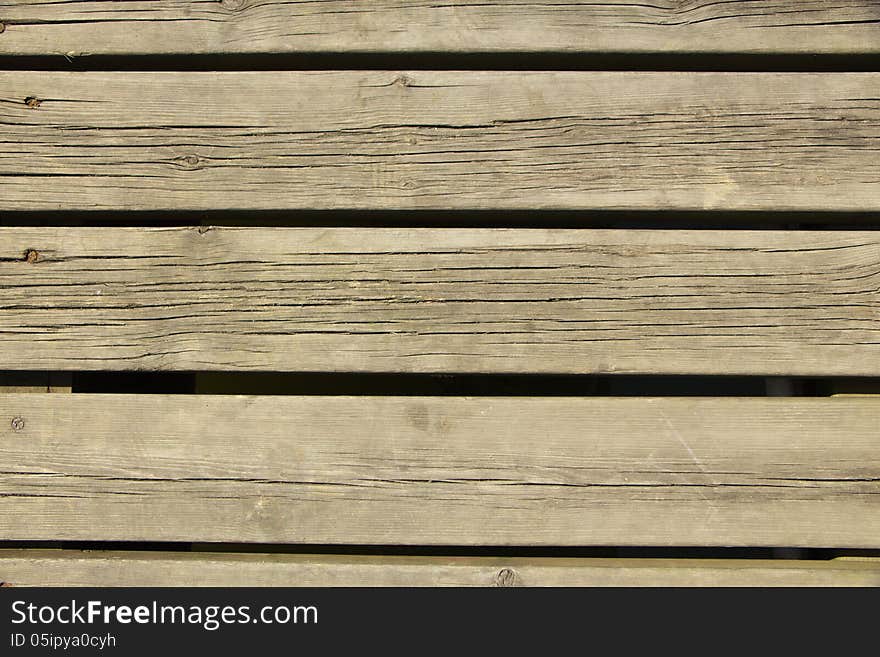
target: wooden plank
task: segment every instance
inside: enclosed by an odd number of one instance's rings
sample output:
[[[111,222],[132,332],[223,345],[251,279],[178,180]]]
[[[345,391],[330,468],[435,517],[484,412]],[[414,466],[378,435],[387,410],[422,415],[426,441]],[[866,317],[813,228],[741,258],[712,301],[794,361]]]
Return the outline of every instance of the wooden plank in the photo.
[[[17,71],[0,74],[0,179],[0,203],[5,210],[400,209],[789,210],[880,211],[880,74],[584,72],[300,72],[129,72],[89,73]]]
[[[339,52],[487,52],[510,51],[541,52],[808,52],[841,53],[877,52],[880,41],[880,8],[874,0],[744,0],[734,2],[666,0],[627,3],[611,0],[564,4],[521,0],[495,3],[435,2],[428,4],[393,2],[389,0],[340,0],[316,3],[293,3],[280,0],[229,0],[195,3],[185,0],[106,2],[76,1],[16,0],[1,7],[5,30],[0,36],[0,54],[64,54],[70,57],[88,54]]]
[[[0,497],[0,538],[7,540],[103,540],[334,544],[565,545],[728,545],[880,548],[880,467],[877,419],[880,401],[870,399],[674,398],[524,398],[268,397],[73,394],[69,395],[0,395]]]
[[[19,394],[26,393],[30,394],[61,393],[72,393],[72,377],[69,373],[57,372],[9,372],[0,371],[0,394],[8,394],[12,393]],[[62,547],[61,542],[46,542],[43,547]],[[9,425],[24,428],[12,418]],[[0,585],[2,585],[2,577],[0,577]]]
[[[0,228],[0,369],[153,370],[739,374],[880,376],[880,236],[877,232],[272,228],[38,228]]]
[[[433,557],[260,554],[109,552],[87,552],[36,550],[4,550],[0,552],[0,581],[8,586],[139,586],[213,586],[218,587],[285,586],[321,587],[326,586],[638,586],[880,586],[880,559],[839,558],[827,561],[800,561],[713,559],[648,559]]]

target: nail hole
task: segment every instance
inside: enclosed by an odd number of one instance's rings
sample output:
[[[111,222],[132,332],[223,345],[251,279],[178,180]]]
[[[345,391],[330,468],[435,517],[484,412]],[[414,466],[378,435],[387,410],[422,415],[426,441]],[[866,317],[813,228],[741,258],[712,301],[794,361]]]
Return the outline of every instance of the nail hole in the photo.
[[[43,101],[36,97],[30,96],[26,98],[25,97],[24,102],[26,106],[32,109],[35,109],[40,107]]]

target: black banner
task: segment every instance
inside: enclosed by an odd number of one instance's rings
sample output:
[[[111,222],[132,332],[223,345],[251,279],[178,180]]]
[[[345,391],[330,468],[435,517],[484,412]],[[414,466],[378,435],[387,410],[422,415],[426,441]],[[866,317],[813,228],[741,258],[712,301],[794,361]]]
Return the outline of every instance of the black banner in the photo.
[[[515,588],[481,589],[179,589],[0,588],[3,633],[0,639],[0,655],[61,654],[157,655],[160,650],[175,654],[186,649],[240,655],[247,651],[294,653],[313,650],[322,654],[354,649],[404,654],[453,650],[470,654],[474,649],[552,654],[562,651],[590,652],[609,643],[619,649],[679,650],[690,645],[714,652],[718,649],[767,647],[768,637],[776,637],[788,647],[805,642],[816,648],[826,639],[836,652],[864,638],[874,640],[879,595],[877,589],[537,589]]]

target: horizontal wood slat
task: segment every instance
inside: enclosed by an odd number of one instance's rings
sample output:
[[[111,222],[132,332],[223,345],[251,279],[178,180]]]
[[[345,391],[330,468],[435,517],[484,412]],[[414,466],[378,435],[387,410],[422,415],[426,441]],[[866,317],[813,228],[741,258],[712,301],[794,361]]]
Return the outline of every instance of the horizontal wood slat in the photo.
[[[64,73],[60,72],[0,72],[0,205],[4,210],[415,209],[771,210],[880,211],[880,73],[823,74],[599,72],[205,72]]]
[[[116,2],[19,0],[0,6],[0,17],[6,28],[0,36],[0,54],[65,54],[71,57],[92,53],[116,54],[282,52],[399,52],[404,51],[477,52],[507,51],[618,52],[877,52],[880,41],[880,8],[874,0],[654,0],[650,2],[621,2],[614,0],[567,3],[512,1],[481,3],[440,1],[428,4],[385,0],[344,0],[314,3],[277,0],[224,0],[210,3],[178,0]]]
[[[841,558],[828,561],[787,561],[719,559],[627,559],[412,557],[254,554],[37,551],[0,550],[0,581],[9,586],[192,586],[246,587],[255,586],[626,586],[880,586],[880,559]]]
[[[753,374],[780,375],[880,375],[880,236],[877,232],[272,228],[0,228],[0,370],[169,370],[577,373]]]
[[[880,467],[877,422],[880,401],[867,398],[814,399],[254,397],[130,395],[9,395],[0,395],[0,497],[0,537],[11,540],[115,540],[343,544],[557,545],[707,545],[880,547]]]

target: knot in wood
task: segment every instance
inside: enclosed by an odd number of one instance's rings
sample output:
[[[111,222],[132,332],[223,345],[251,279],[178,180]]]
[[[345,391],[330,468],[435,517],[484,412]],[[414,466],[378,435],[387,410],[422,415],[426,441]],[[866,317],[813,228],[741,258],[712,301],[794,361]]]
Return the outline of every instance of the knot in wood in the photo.
[[[495,585],[499,587],[512,587],[517,585],[518,581],[518,576],[515,570],[508,568],[503,568],[495,575]]]
[[[11,422],[11,426],[13,430],[17,432],[23,430],[25,425],[25,420],[21,417],[14,417]]]
[[[6,31],[6,27],[5,23],[0,22],[0,34],[1,34]]]
[[[240,11],[245,8],[246,4],[246,0],[220,0],[220,3],[223,8],[230,11]]]
[[[401,74],[395,78],[392,84],[395,86],[404,87],[409,87],[414,86],[415,83],[413,79],[406,75]]]
[[[29,96],[24,99],[24,102],[27,107],[31,109],[35,109],[40,107],[42,103],[42,100],[38,98],[33,96]]]
[[[193,168],[198,168],[201,163],[201,159],[196,155],[191,154],[178,158],[179,163],[186,168],[195,169]]]
[[[40,256],[39,252],[33,249],[29,249],[25,251],[24,257],[24,261],[30,264],[34,264],[39,260]]]

